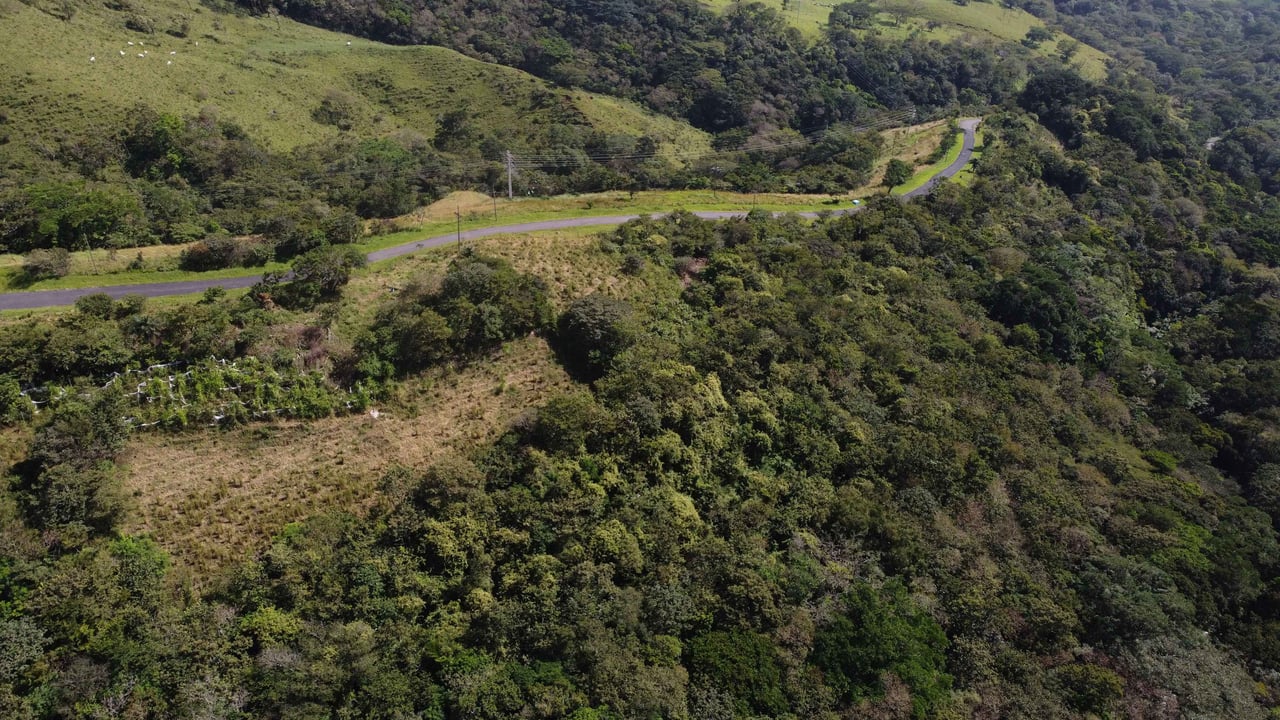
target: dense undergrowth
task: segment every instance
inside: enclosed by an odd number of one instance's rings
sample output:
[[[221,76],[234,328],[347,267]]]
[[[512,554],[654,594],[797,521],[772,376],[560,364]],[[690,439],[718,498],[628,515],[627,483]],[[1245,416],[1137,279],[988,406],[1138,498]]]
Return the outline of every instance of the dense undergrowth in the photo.
[[[166,559],[150,539],[118,535],[111,461],[126,436],[108,390],[42,413],[4,499],[0,703],[11,716],[59,717],[112,712],[181,716],[568,717],[1268,717],[1277,703],[1280,446],[1274,440],[1277,304],[1275,202],[1183,157],[1187,146],[1163,123],[1109,123],[1101,89],[1066,76],[1044,75],[1019,97],[1058,137],[1018,110],[988,119],[982,163],[970,187],[944,185],[921,203],[880,199],[855,216],[809,221],[760,213],[712,225],[684,214],[630,223],[601,239],[622,273],[671,272],[680,278],[641,295],[579,297],[555,317],[541,281],[490,257],[461,254],[440,277],[420,279],[342,338],[315,331],[334,311],[281,308],[269,287],[237,302],[214,298],[168,317],[195,323],[185,344],[149,346],[135,330],[168,315],[89,303],[63,320],[6,328],[3,352],[31,377],[100,376],[157,359],[275,353],[325,372],[337,388],[355,379],[386,384],[434,363],[477,363],[514,336],[542,332],[582,384],[520,418],[498,440],[433,465],[388,473],[377,506],[360,515],[339,510],[283,529],[269,548],[199,595],[166,584]],[[47,359],[76,340],[80,366]]]

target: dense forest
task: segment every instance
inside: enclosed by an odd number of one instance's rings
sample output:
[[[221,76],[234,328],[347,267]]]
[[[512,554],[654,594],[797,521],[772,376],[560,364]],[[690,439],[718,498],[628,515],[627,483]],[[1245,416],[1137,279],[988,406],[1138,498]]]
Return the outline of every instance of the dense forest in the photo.
[[[548,336],[582,388],[533,410],[493,444],[429,467],[389,473],[378,506],[362,518],[338,512],[285,529],[266,552],[199,597],[171,591],[164,554],[148,539],[113,532],[123,506],[112,461],[129,433],[130,398],[95,381],[46,406],[5,501],[4,656],[9,715],[55,717],[101,714],[250,717],[924,717],[1259,717],[1276,701],[1278,451],[1274,441],[1276,203],[1176,154],[1177,137],[1123,132],[1124,140],[1012,111],[988,119],[990,144],[973,187],[944,186],[925,202],[879,201],[863,214],[811,223],[762,213],[713,225],[682,215],[631,223],[600,240],[623,272],[679,275],[669,291],[637,297],[584,296],[556,313],[540,279],[484,256],[460,254],[442,278],[409,288],[375,314],[344,356],[317,367],[309,413],[344,411],[314,393],[393,392],[397,378],[432,364],[480,362],[504,342],[532,331]],[[4,416],[21,424],[31,408],[17,388],[204,355],[277,357],[277,373],[299,360],[254,341],[287,310],[268,301],[274,285],[236,301],[216,296],[178,312],[90,298],[66,318],[6,328]],[[1075,118],[1109,92],[1061,72],[1035,78],[1017,99],[1046,118]],[[340,303],[342,276],[296,296]]]
[[[63,313],[0,324],[0,428],[7,481],[0,492],[0,716],[18,718],[833,718],[1277,718],[1280,708],[1280,213],[1274,97],[1276,12],[1269,3],[1127,3],[1075,0],[1027,7],[1120,57],[1107,82],[1092,82],[1056,61],[1004,61],[980,46],[890,42],[856,33],[857,7],[836,7],[826,37],[811,45],[755,6],[716,16],[687,3],[517,4],[502,26],[497,5],[281,6],[281,12],[403,42],[442,41],[568,81],[599,66],[618,87],[732,138],[868,106],[986,104],[983,150],[969,183],[944,183],[918,202],[876,197],[861,213],[808,219],[759,211],[713,224],[681,212],[633,221],[597,238],[592,251],[641,289],[554,297],[547,277],[468,248],[338,324],[363,258],[345,244],[397,186],[416,199],[446,147],[409,149],[378,139],[275,157],[217,118],[143,114],[106,157],[154,207],[175,206],[167,225],[102,186],[92,196],[126,220],[103,231],[36,221],[5,239],[44,237],[21,248],[65,247],[92,232],[177,233],[207,219],[268,234],[269,247],[207,242],[200,253],[292,258],[292,273],[272,273],[243,297],[216,290],[177,306],[91,294]],[[484,365],[530,335],[546,340],[572,385],[483,441],[423,467],[391,468],[370,507],[337,509],[279,528],[267,546],[196,588],[183,582],[157,538],[121,532],[131,508],[118,462],[130,438],[153,432],[180,438],[286,417],[304,421],[366,411],[427,370]],[[875,139],[833,133],[845,171],[866,173]],[[817,66],[855,68],[873,82],[835,95]],[[760,178],[774,182],[797,166],[781,154],[759,157]],[[325,170],[334,162],[370,167],[365,185]],[[31,204],[63,190],[35,184],[10,189]],[[677,46],[696,79],[687,84],[667,65]],[[1230,80],[1250,66],[1253,89]]]
[[[523,69],[561,84],[634,97],[662,112],[688,119],[694,125],[717,133],[742,127],[814,128],[852,119],[870,103],[896,107],[910,103],[929,111],[949,106],[958,100],[975,104],[1000,101],[1007,96],[1028,53],[1015,43],[1003,48],[1005,58],[994,58],[989,49],[961,42],[883,41],[859,32],[870,24],[869,3],[840,4],[823,37],[812,41],[790,26],[780,13],[757,3],[734,4],[723,16],[692,0],[627,0],[560,4],[539,0],[497,3],[428,0],[390,5],[384,3],[264,2],[246,0],[240,4],[258,12],[270,7],[299,20],[391,42],[444,44],[480,58]]]

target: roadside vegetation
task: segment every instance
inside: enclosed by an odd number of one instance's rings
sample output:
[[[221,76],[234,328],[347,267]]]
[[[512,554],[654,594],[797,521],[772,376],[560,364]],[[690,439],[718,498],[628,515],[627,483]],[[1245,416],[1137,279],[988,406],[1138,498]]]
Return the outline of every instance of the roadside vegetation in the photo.
[[[940,121],[886,130],[881,141],[885,149],[868,173],[869,183],[837,195],[765,192],[747,193],[719,190],[614,191],[548,197],[517,197],[513,199],[472,191],[455,192],[399,217],[374,221],[349,238],[364,253],[425,238],[476,228],[562,218],[602,215],[662,213],[678,207],[692,211],[744,211],[755,210],[813,212],[846,207],[850,198],[864,198],[883,191],[874,181],[891,159],[899,157],[914,164],[926,162],[938,153],[947,123]],[[279,271],[288,264],[274,259],[256,265],[219,269],[198,269],[206,265],[216,267],[239,257],[243,266],[246,250],[269,241],[259,236],[122,249],[113,248],[69,251],[36,249],[26,254],[0,255],[0,286],[4,291],[47,290],[231,277]],[[66,259],[47,273],[31,273],[30,260],[56,252]],[[203,260],[198,262],[193,255],[198,252]]]

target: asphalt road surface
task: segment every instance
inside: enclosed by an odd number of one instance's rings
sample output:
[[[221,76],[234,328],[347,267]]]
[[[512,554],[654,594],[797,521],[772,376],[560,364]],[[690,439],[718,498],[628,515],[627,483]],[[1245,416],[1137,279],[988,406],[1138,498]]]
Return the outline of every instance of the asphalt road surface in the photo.
[[[72,304],[83,295],[104,293],[116,299],[130,294],[151,297],[197,293],[212,287],[235,289],[250,287],[261,279],[261,275],[230,278],[126,285],[58,290],[15,292],[0,294],[0,310],[19,310]],[[474,229],[461,232],[462,241],[473,240],[500,234],[513,234],[597,226],[617,226],[641,216],[633,214],[623,215],[558,219]],[[940,171],[922,186],[900,196],[907,199],[927,194],[942,180],[956,175],[970,162],[975,142],[975,133],[980,117],[960,120],[959,125],[964,132],[961,152],[956,161]],[[375,251],[366,256],[370,263],[458,242],[458,233],[450,233]],[[702,211],[693,213],[703,219],[717,220],[746,215],[741,211]],[[836,210],[832,214],[849,214],[859,211],[861,206]],[[796,213],[805,217],[817,217],[817,212]]]

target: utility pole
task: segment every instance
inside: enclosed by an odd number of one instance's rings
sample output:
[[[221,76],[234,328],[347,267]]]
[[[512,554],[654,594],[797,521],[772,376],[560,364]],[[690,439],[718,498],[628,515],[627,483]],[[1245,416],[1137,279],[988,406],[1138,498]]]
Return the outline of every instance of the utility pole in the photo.
[[[455,207],[455,213],[457,225],[457,241],[459,246],[461,246],[461,222],[460,205]]]
[[[514,172],[514,159],[512,154],[510,151],[506,151],[505,156],[506,164],[507,186],[509,200],[513,199],[512,177]]]

